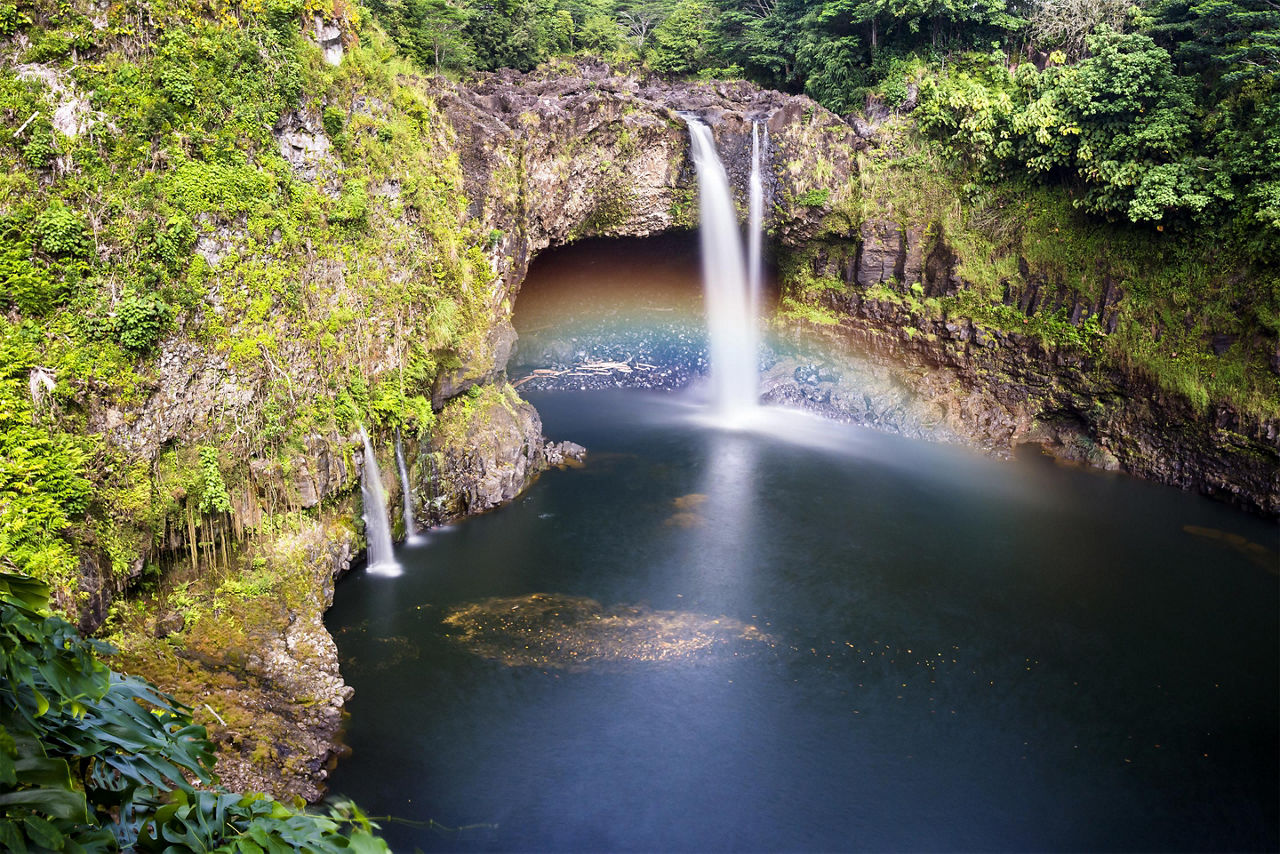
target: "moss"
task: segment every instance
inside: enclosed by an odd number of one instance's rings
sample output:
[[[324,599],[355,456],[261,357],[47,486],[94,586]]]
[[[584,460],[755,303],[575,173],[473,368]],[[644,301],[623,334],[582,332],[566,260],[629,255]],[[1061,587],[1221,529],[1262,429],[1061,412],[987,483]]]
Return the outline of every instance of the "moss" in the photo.
[[[669,214],[673,227],[680,228],[693,228],[697,226],[698,216],[698,204],[696,190],[691,187],[676,187],[671,190],[672,199]]]
[[[949,158],[942,147],[920,137],[910,120],[894,119],[880,126],[879,145],[859,154],[857,179],[833,199],[818,243],[783,261],[783,288],[796,300],[816,305],[823,290],[845,286],[812,269],[819,253],[844,264],[863,222],[882,219],[906,228],[925,224],[924,258],[944,243],[956,259],[954,272],[963,284],[958,294],[939,300],[923,299],[923,293],[868,292],[867,297],[905,303],[916,313],[961,315],[990,328],[1025,333],[1051,346],[1072,348],[1148,377],[1162,389],[1182,397],[1202,412],[1221,401],[1256,417],[1271,417],[1280,410],[1280,379],[1268,366],[1280,328],[1280,272],[1250,263],[1246,253],[1212,233],[1161,233],[1122,224],[1101,224],[1078,211],[1064,190],[1015,182],[988,184]],[[1110,287],[1108,328],[1087,312],[1073,323],[1064,310],[1038,311],[1029,316],[1008,303],[1010,290],[1033,284],[1095,307]],[[1207,345],[1217,335],[1236,341],[1221,355],[1213,355]]]
[[[836,313],[828,309],[810,302],[802,302],[790,297],[785,296],[781,299],[776,316],[781,320],[801,321],[823,326],[839,325],[840,320]]]

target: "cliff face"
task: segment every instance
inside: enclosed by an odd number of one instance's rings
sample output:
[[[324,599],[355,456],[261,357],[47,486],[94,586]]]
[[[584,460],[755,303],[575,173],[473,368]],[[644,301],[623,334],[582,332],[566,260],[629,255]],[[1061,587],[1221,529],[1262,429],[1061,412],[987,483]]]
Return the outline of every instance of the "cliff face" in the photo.
[[[796,200],[838,198],[851,187],[854,139],[840,121],[806,100],[735,85],[664,84],[585,65],[532,75],[487,75],[465,86],[437,79],[374,83],[355,73],[282,114],[271,135],[279,151],[277,204],[303,205],[284,216],[244,207],[197,215],[191,248],[201,293],[150,357],[138,360],[129,394],[85,381],[72,394],[84,423],[136,476],[147,503],[121,524],[136,540],[124,560],[84,526],[78,611],[84,629],[96,630],[112,612],[124,664],[191,703],[221,750],[220,775],[234,787],[319,797],[347,691],[322,620],[334,582],[363,548],[357,494],[366,465],[360,442],[347,426],[359,420],[370,426],[391,502],[401,499],[387,424],[401,423],[418,524],[437,524],[510,501],[545,468],[581,453],[581,448],[545,445],[537,413],[506,384],[504,368],[515,338],[509,317],[529,263],[544,248],[592,235],[639,235],[696,225],[697,201],[686,127],[675,111],[688,109],[712,125],[738,190],[746,186],[753,120],[768,128],[773,158],[785,166],[768,185],[773,228],[782,239],[800,241],[820,227],[821,206]],[[145,606],[118,600],[150,567],[160,568]]]
[[[1019,443],[1035,442],[1062,456],[1203,492],[1263,514],[1280,515],[1280,423],[1219,403],[1206,413],[1110,355],[1098,343],[1118,329],[1125,293],[1101,258],[1093,281],[1074,286],[1021,258],[1001,279],[998,322],[967,317],[956,296],[980,290],[964,273],[976,249],[953,245],[944,224],[922,205],[912,209],[909,194],[885,204],[873,182],[857,172],[860,155],[874,172],[885,159],[909,157],[892,138],[878,142],[876,128],[848,126],[807,99],[763,91],[744,83],[674,84],[613,73],[604,66],[579,65],[526,75],[507,72],[482,76],[467,86],[442,88],[437,96],[458,133],[472,212],[496,235],[490,258],[502,284],[495,296],[490,353],[462,354],[464,366],[441,380],[451,394],[499,369],[512,345],[509,314],[530,261],[539,250],[586,236],[639,236],[695,224],[696,189],[681,112],[711,124],[743,217],[754,122],[767,131],[766,226],[784,258],[783,295],[822,308],[840,323],[830,342],[835,351],[867,354],[896,378],[884,386],[909,389],[915,398],[905,410],[929,415],[886,421],[893,399],[859,393],[831,388],[814,388],[775,366],[766,394],[879,426],[970,443],[1001,454]],[[1045,317],[1066,332],[1066,343],[1022,325]]]
[[[792,333],[825,340],[815,364],[783,363],[766,378],[765,397],[899,432],[965,442],[1001,455],[1019,444],[1034,443],[1060,458],[1136,475],[1224,500],[1255,513],[1280,518],[1280,419],[1251,414],[1221,401],[1202,411],[1184,396],[1169,391],[1106,349],[1106,335],[1115,332],[1121,313],[1122,289],[1107,275],[1090,291],[1050,283],[1022,260],[1014,277],[1004,283],[998,323],[966,316],[950,297],[972,286],[957,268],[959,257],[930,222],[865,220],[851,236],[827,234],[793,257],[790,273],[794,297],[823,311],[820,324],[794,318],[781,324]],[[896,399],[869,393],[857,384],[910,390],[912,400],[895,411]],[[807,292],[796,283],[817,278],[827,285]],[[878,366],[870,377],[860,359]]]
[[[487,380],[504,366],[514,338],[509,316],[531,261],[543,249],[591,236],[640,236],[697,226],[697,180],[689,154],[688,131],[680,113],[691,114],[711,126],[743,216],[751,161],[753,124],[758,124],[771,168],[764,182],[768,229],[781,242],[797,246],[820,231],[826,211],[856,194],[855,154],[864,144],[847,125],[809,99],[761,89],[747,83],[673,83],[614,71],[605,64],[556,65],[527,75],[508,71],[483,75],[461,87],[438,80],[433,93],[457,134],[470,213],[489,235],[488,256],[500,283],[491,300],[493,322],[486,340],[457,355],[463,366],[440,376],[435,399],[459,393],[474,382]]]

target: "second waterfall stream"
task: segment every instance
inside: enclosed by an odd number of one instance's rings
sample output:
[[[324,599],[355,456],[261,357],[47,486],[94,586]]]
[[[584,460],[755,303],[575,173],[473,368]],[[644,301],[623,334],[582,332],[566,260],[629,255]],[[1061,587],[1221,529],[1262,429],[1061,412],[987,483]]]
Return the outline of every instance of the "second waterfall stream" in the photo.
[[[400,564],[395,558],[386,504],[386,495],[382,483],[381,476],[371,441],[362,425],[359,430],[364,446],[364,461],[361,480],[361,486],[364,515],[368,572],[373,575],[398,576],[402,571]]]

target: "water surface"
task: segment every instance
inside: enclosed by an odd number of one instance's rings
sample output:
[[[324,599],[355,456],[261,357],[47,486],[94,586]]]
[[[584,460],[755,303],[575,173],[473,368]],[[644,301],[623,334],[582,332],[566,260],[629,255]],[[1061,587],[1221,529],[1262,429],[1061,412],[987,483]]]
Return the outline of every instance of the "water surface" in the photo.
[[[376,814],[470,829],[452,832],[395,821],[382,825],[395,850],[1137,850],[1276,849],[1279,799],[1280,639],[1275,525],[1176,490],[1123,477],[1060,467],[1032,453],[1003,464],[958,450],[793,416],[758,430],[718,430],[675,394],[616,391],[532,393],[549,437],[577,440],[591,450],[585,468],[550,472],[511,506],[428,535],[421,545],[397,552],[405,573],[396,579],[357,573],[341,583],[329,620],[354,689],[347,740],[353,751],[332,776],[332,787]]]

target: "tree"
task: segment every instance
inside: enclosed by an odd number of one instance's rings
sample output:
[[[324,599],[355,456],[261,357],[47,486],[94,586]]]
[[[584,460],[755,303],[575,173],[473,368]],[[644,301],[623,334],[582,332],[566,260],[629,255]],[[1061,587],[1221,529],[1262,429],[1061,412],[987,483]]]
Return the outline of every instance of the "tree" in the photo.
[[[371,7],[398,47],[423,65],[432,67],[438,72],[443,69],[460,69],[474,65],[475,56],[466,34],[470,11],[447,0],[373,0]]]
[[[476,0],[470,5],[466,31],[467,37],[473,47],[478,67],[487,70],[507,67],[526,72],[551,55],[556,45],[556,8],[554,0]]]
[[[1203,220],[1221,203],[1235,198],[1229,169],[1203,145],[1200,117],[1193,95],[1196,81],[1176,74],[1169,53],[1143,34],[1118,34],[1105,28],[1087,39],[1088,58],[1071,66],[1052,66],[1041,72],[1026,64],[1011,74],[1002,67],[991,67],[984,76],[961,74],[929,83],[920,120],[925,130],[947,136],[957,149],[969,152],[990,174],[1010,174],[1026,170],[1049,179],[1066,179],[1077,185],[1076,205],[1094,213],[1144,223],[1189,216]]]
[[[693,74],[708,66],[709,55],[708,44],[712,30],[713,9],[705,0],[679,0],[670,14],[653,32],[653,51],[650,64],[658,71],[676,74]]]
[[[810,39],[810,34],[805,28],[805,19],[808,12],[804,0],[749,0],[740,6],[726,3],[718,18],[717,28],[726,59],[742,67],[753,79],[775,88],[796,90],[804,86],[798,73],[797,53]]]
[[[1220,82],[1233,86],[1248,80],[1273,80],[1280,66],[1280,2],[1272,0],[1168,0],[1156,9],[1150,34],[1171,51],[1185,72],[1196,72],[1206,76],[1206,82],[1211,88]]]
[[[1116,32],[1122,32],[1137,8],[1132,0],[1040,0],[1033,5],[1029,18],[1029,33],[1036,47],[1061,50],[1070,62],[1084,57],[1086,50],[1086,38],[1100,26],[1105,26]]]
[[[658,25],[662,17],[660,8],[654,3],[648,3],[622,10],[619,14],[619,24],[625,33],[627,38],[639,54],[643,55],[653,29]]]

